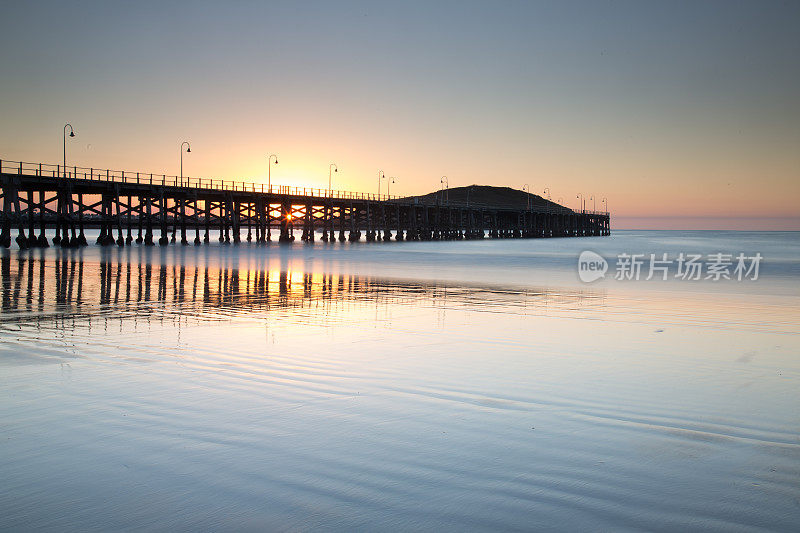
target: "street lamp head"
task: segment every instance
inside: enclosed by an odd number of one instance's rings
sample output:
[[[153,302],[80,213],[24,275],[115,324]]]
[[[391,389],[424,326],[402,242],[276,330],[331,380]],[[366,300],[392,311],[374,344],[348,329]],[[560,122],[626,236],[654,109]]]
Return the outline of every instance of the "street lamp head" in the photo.
[[[275,164],[277,165],[278,163],[277,157],[274,163]]]
[[[74,131],[71,130],[70,135],[68,136],[72,137],[75,137]]]
[[[187,149],[186,152],[189,153],[191,152],[190,146],[189,148],[187,145]]]
[[[334,172],[338,172],[338,167],[334,169]]]

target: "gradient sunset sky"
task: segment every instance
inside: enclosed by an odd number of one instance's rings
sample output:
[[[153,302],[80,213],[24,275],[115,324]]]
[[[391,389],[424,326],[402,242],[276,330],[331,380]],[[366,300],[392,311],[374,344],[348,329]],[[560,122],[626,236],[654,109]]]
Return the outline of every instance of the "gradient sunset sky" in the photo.
[[[183,158],[186,176],[266,181],[267,155],[277,153],[280,163],[272,169],[273,183],[327,188],[329,162],[339,165],[333,188],[375,192],[378,169],[397,178],[392,193],[417,194],[437,189],[444,174],[452,187],[473,184],[524,187],[540,194],[548,186],[554,199],[577,208],[577,193],[608,199],[614,227],[650,228],[800,229],[800,2],[626,2],[101,2],[4,2],[0,19],[0,159],[55,163],[62,161],[62,126],[70,121],[77,135],[68,145],[68,163],[99,168],[178,174],[180,142],[188,140],[193,150]]]

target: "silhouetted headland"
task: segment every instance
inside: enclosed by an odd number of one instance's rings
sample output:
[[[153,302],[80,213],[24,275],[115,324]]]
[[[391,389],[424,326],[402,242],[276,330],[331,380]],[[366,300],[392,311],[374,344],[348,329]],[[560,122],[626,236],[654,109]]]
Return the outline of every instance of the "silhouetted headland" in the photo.
[[[546,199],[538,195],[507,187],[502,187],[482,185],[471,185],[462,187],[455,187],[436,191],[425,195],[409,197],[405,200],[416,201],[427,204],[436,203],[443,203],[453,205],[465,205],[489,208],[525,209],[536,209],[543,208],[554,211],[572,212],[572,210],[564,206]]]

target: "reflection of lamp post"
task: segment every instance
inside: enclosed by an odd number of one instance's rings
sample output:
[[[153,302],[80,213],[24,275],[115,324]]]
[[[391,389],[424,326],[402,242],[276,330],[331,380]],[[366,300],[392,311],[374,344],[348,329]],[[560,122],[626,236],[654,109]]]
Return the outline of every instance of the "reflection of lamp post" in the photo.
[[[69,137],[75,137],[74,131],[72,125],[68,123],[64,125],[63,135],[64,133],[63,140],[63,157],[64,177],[66,178],[67,173],[66,160],[66,130],[68,126],[70,130]]]
[[[381,183],[382,179],[385,179],[385,173],[381,170],[379,170],[378,173],[378,197],[380,197],[380,193]]]
[[[184,143],[187,147],[186,150],[187,154],[191,152],[189,142],[185,141],[181,144],[179,151],[180,153],[180,184],[182,187],[183,183],[183,147]]]
[[[440,183],[442,186],[441,191],[442,189],[443,195],[442,193],[442,198],[444,198],[444,193],[445,189],[449,189],[449,182],[447,176],[442,176],[441,180],[440,178]]]
[[[527,193],[526,197],[527,199],[527,208],[530,212],[530,186],[527,184],[526,183],[523,187],[523,191],[526,191]]]
[[[276,165],[278,164],[278,160],[277,155],[273,154],[272,154],[268,156],[268,192],[271,192],[271,166],[270,164],[273,157],[275,158],[274,164]]]
[[[328,196],[331,196],[331,192],[332,176],[331,169],[333,169],[333,171],[338,173],[338,166],[334,163],[330,163],[329,168],[329,183]]]

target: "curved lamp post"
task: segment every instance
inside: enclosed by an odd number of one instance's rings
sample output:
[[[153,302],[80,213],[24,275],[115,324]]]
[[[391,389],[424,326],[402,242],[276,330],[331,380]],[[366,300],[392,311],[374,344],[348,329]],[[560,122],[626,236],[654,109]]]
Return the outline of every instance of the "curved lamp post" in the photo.
[[[377,175],[378,177],[378,197],[380,197],[381,180],[386,178],[385,173],[381,170],[379,170]]]
[[[67,136],[66,131],[68,126],[70,131],[69,137],[75,137],[74,131],[72,125],[68,123],[64,125],[63,134],[63,165],[64,177],[66,178],[67,174],[66,159],[66,138]]]
[[[442,185],[441,189],[443,193],[444,193],[445,189],[449,189],[449,182],[447,176],[443,176],[440,180],[440,184]],[[444,198],[444,194],[441,196]]]
[[[328,196],[331,196],[332,188],[331,190],[332,182],[332,174],[331,170],[333,169],[333,172],[337,172],[338,174],[338,166],[334,163],[330,163],[329,168],[329,181]]]
[[[268,156],[268,192],[272,193],[271,192],[271,163],[273,156],[275,159],[274,164],[276,165],[278,164],[278,160],[277,155],[273,154],[272,154]]]
[[[183,152],[184,154],[183,146],[186,145],[186,152],[189,153],[191,152],[189,141],[185,141],[181,143],[179,151],[180,153],[180,185],[183,186]]]
[[[582,211],[585,211],[585,196],[581,193],[580,193],[575,197],[581,200],[581,203],[578,205],[581,207]]]
[[[548,202],[549,201],[551,200],[550,192],[550,188],[548,187],[546,187],[542,193],[547,195]]]
[[[608,207],[607,200],[605,197],[601,200],[604,205],[604,209],[607,214],[608,212]]]
[[[390,185],[394,183],[396,178],[394,177],[389,177],[391,178],[387,178],[387,197],[390,197]]]

